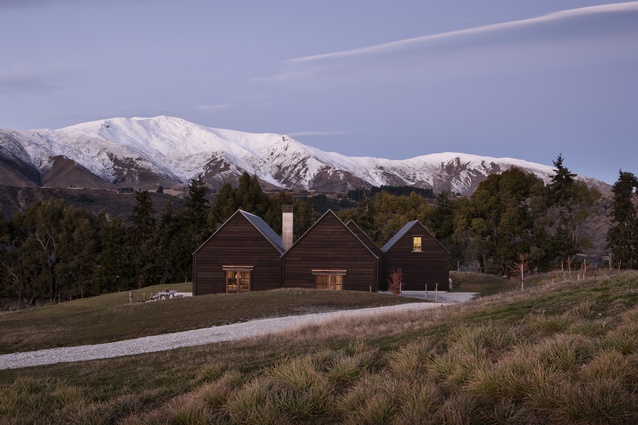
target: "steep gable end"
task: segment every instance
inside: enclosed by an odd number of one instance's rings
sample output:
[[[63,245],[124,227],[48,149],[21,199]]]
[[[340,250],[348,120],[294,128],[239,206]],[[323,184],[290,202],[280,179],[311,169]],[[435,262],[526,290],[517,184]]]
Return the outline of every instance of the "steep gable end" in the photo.
[[[282,254],[284,250],[281,237],[262,219],[255,215],[242,210],[238,210],[262,235]]]
[[[379,258],[382,256],[382,251],[372,240],[353,220],[349,220],[346,225],[361,241],[363,243]]]
[[[319,233],[326,232],[326,229],[330,228],[329,233],[324,233],[322,237],[334,237],[338,235],[355,241],[363,247],[372,256],[377,259],[381,257],[375,253],[349,228],[340,220],[332,210],[329,210],[315,222],[311,228],[304,233],[283,256],[290,252],[306,238],[310,238]]]
[[[269,225],[258,216],[239,209],[210,236],[193,254],[194,255],[221,231],[238,217],[239,215],[245,219],[281,254],[284,252],[281,238]]]
[[[380,258],[371,251],[330,209],[300,238],[293,245],[282,257],[283,282],[285,287],[326,289],[323,281],[325,276],[329,276],[328,281],[334,277],[335,281],[335,287],[328,285],[332,289],[374,291],[378,290],[378,281],[380,262]]]
[[[418,220],[414,220],[409,222],[401,229],[396,233],[394,237],[389,240],[381,249],[384,254],[390,249],[418,222]]]

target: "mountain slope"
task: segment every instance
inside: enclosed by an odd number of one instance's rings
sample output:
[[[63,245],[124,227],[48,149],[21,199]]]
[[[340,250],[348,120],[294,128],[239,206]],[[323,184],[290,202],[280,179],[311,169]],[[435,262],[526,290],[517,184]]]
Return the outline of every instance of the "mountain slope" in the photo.
[[[28,131],[0,130],[0,166],[3,170],[0,184],[18,186],[71,186],[97,188],[130,186],[151,189],[159,185],[180,188],[200,172],[212,188],[235,180],[245,171],[257,176],[267,188],[344,192],[355,187],[375,185],[413,185],[432,189],[436,192],[447,190],[469,195],[488,175],[517,167],[547,180],[553,172],[552,167],[509,158],[495,158],[456,153],[431,154],[404,160],[346,156],[309,147],[286,136],[274,134],[257,134],[203,127],[178,118],[160,116],[152,118],[116,118],[85,123],[57,130],[34,130]],[[583,177],[590,184],[601,186],[606,184]]]

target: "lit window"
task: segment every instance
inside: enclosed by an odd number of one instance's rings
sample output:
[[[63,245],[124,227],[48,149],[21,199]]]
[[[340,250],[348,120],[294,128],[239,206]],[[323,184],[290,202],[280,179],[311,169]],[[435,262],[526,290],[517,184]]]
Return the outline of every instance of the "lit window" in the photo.
[[[341,290],[343,289],[346,272],[345,270],[312,270],[313,275],[315,275],[315,288],[323,290]]]
[[[422,237],[420,236],[414,236],[413,239],[413,251],[418,251],[418,252],[422,251]]]
[[[251,286],[252,266],[224,266],[226,286],[226,292],[228,293],[249,292]]]

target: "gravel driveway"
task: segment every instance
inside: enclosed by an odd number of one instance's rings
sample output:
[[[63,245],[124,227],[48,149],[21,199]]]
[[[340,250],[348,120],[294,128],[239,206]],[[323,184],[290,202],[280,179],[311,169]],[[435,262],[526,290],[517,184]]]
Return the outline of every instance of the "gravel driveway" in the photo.
[[[302,326],[322,323],[337,318],[355,317],[390,312],[397,312],[421,310],[435,308],[448,304],[442,303],[412,303],[401,305],[322,313],[262,319],[241,323],[167,334],[152,336],[101,344],[57,348],[26,352],[0,355],[0,370],[20,368],[51,364],[86,361],[155,352],[227,341],[233,341],[283,331]]]

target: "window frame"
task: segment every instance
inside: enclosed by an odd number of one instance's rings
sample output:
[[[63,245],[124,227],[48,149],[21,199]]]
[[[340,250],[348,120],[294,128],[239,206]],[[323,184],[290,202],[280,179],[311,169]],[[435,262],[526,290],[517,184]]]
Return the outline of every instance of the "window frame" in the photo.
[[[347,270],[332,270],[314,269],[310,271],[314,277],[314,283],[315,289],[322,290],[334,290],[336,291],[345,289],[345,283],[347,272]],[[326,282],[319,282],[324,280],[325,278]]]
[[[412,238],[412,252],[417,253],[425,252],[423,250],[423,236],[421,235],[413,235]],[[417,247],[417,240],[418,239],[419,243],[418,246],[418,250]]]
[[[252,289],[253,274],[254,266],[244,266],[224,265],[222,268],[224,272],[224,278],[226,293],[227,294],[250,292]]]

